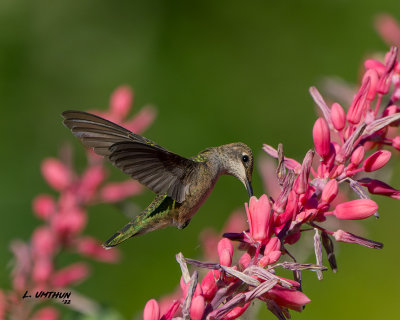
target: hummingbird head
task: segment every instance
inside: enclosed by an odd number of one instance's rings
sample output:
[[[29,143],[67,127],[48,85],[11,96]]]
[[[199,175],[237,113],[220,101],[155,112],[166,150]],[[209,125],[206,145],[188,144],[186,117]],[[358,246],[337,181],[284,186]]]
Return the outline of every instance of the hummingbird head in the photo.
[[[224,173],[231,175],[239,179],[243,183],[247,190],[250,197],[253,195],[252,184],[251,184],[253,168],[253,155],[251,150],[246,144],[238,142],[240,143],[234,143],[221,146],[221,150],[220,154],[222,162],[223,168]]]

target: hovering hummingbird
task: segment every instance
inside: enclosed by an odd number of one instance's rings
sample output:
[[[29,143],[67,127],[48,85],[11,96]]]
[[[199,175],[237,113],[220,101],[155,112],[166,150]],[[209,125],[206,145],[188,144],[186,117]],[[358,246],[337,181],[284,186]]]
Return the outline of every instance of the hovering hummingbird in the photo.
[[[245,186],[250,197],[253,195],[251,181],[253,166],[253,158],[251,149],[243,143],[234,143],[205,149],[195,156],[190,158],[185,158],[169,151],[146,138],[98,116],[89,113],[78,111],[66,111],[61,114],[64,118],[64,125],[70,129],[75,136],[79,138],[86,147],[93,148],[94,152],[109,159],[115,166],[156,193],[156,197],[149,206],[103,244],[106,249],[117,245],[129,238],[171,225],[176,225],[180,230],[187,226],[194,215],[208,197],[220,175],[225,174],[231,175],[239,179]]]

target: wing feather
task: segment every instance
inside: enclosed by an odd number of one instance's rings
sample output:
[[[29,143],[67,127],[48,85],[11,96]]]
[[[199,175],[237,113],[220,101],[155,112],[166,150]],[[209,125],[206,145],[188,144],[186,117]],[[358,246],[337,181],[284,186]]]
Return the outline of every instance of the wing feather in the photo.
[[[203,165],[199,162],[196,162],[173,153],[156,144],[152,141],[146,138],[136,134],[112,122],[95,115],[89,113],[78,111],[67,111],[62,114],[64,118],[64,125],[70,129],[75,136],[79,138],[86,147],[93,148],[94,152],[107,158],[118,168],[128,175],[142,183],[157,194],[166,194],[176,201],[180,203],[184,201],[190,184],[190,177],[196,166]]]

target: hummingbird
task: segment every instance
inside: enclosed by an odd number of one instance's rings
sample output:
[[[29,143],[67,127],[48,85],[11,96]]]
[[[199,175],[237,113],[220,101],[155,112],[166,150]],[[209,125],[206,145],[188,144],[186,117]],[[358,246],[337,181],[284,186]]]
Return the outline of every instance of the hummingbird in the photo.
[[[157,194],[155,198],[147,207],[120,230],[112,236],[103,244],[103,248],[111,248],[130,238],[172,225],[182,229],[186,227],[194,215],[209,196],[220,176],[224,174],[234,176],[242,182],[247,190],[250,198],[253,194],[251,181],[253,168],[253,157],[251,149],[244,143],[234,143],[208,148],[190,158],[186,158],[171,152],[148,139],[132,132],[110,121],[90,113],[79,111],[66,111],[62,113],[64,119],[63,124],[88,148],[92,148],[95,153],[108,159],[113,165]]]

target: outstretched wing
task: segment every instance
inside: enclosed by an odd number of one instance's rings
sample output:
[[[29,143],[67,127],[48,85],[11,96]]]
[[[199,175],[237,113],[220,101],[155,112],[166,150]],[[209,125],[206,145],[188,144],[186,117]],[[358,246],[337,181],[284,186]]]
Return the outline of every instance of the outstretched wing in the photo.
[[[93,149],[97,154],[105,156],[117,167],[130,176],[146,186],[157,194],[166,194],[176,201],[180,203],[184,201],[190,184],[190,175],[193,171],[195,167],[201,164],[168,151],[160,146],[149,140],[107,120],[89,113],[77,111],[66,111],[61,115],[65,118],[64,123],[72,132],[76,136],[80,139],[85,146]]]

